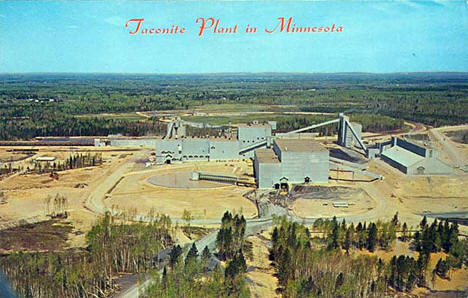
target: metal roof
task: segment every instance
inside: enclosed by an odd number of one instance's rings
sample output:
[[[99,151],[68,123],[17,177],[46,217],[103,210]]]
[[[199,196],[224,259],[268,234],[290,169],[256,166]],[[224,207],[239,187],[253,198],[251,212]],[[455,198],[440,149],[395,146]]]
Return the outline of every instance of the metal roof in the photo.
[[[277,156],[272,149],[262,148],[263,149],[259,149],[255,150],[255,155],[258,160],[259,163],[279,163],[279,160]]]
[[[274,140],[274,141],[279,148],[282,152],[324,152],[328,151],[326,147],[322,145],[318,142],[312,139],[287,138],[278,138]]]
[[[423,157],[408,150],[402,148],[398,146],[393,146],[393,147],[382,152],[382,155],[392,160],[393,160],[406,167],[409,167],[425,159]]]

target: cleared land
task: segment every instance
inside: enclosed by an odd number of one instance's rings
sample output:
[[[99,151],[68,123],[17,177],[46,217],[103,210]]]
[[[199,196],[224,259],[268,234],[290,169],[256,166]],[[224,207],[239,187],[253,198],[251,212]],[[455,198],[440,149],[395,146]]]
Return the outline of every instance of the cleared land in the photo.
[[[11,251],[20,251],[55,250],[61,249],[67,246],[68,235],[72,230],[73,228],[70,222],[55,220],[50,220],[41,223],[25,225],[0,231],[0,253],[5,253]]]
[[[339,217],[354,214],[358,214],[366,212],[376,207],[376,203],[362,188],[340,187],[337,191],[336,187],[324,187],[322,186],[320,190],[307,194],[308,197],[304,198],[300,196],[293,202],[292,207],[293,213],[302,218],[313,217],[331,217],[335,216]],[[334,207],[332,202],[344,202],[348,204],[348,207]]]
[[[197,219],[220,219],[226,210],[241,213],[248,219],[257,215],[256,206],[242,196],[249,188],[235,186],[227,184],[203,181],[199,181],[194,188],[190,188],[189,182],[186,180],[190,171],[196,170],[242,176],[250,174],[250,168],[245,162],[219,163],[212,163],[202,162],[197,164],[192,163],[173,165],[158,166],[151,170],[128,174],[118,184],[105,202],[106,206],[115,210],[134,212],[145,215],[151,212],[155,214],[166,214],[174,218],[182,218],[184,210],[190,211],[192,216]],[[166,186],[153,185],[148,180],[161,183]]]
[[[0,228],[17,225],[23,222],[35,222],[50,219],[47,215],[46,197],[54,197],[58,194],[63,196],[67,199],[65,209],[69,214],[68,220],[72,223],[76,231],[87,231],[95,221],[98,216],[84,208],[84,201],[91,191],[99,186],[101,178],[109,175],[116,167],[126,162],[132,153],[98,149],[91,147],[38,147],[39,151],[35,156],[55,156],[57,161],[62,161],[74,153],[101,152],[105,163],[99,166],[76,169],[58,172],[59,180],[52,179],[48,173],[40,174],[20,174],[8,177],[0,181],[0,188],[4,194],[6,203],[0,204]],[[69,242],[73,246],[79,246],[84,244],[84,234],[71,235]],[[24,168],[31,165],[32,157],[21,162]],[[2,153],[7,155],[6,148],[1,148]],[[54,209],[51,203],[49,211]]]

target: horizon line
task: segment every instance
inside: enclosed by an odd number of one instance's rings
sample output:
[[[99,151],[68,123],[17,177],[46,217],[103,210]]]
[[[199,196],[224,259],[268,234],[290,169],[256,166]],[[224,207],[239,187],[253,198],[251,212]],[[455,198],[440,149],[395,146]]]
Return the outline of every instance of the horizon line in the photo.
[[[454,70],[437,70],[433,71],[429,70],[427,71],[423,70],[421,71],[407,71],[385,72],[352,71],[320,72],[287,72],[289,71],[281,72],[262,71],[256,72],[241,72],[243,71],[235,72],[186,72],[176,73],[178,72],[170,73],[146,72],[75,72],[71,71],[59,72],[44,72],[40,71],[34,72],[0,72],[0,75],[21,75],[44,74],[80,74],[84,75],[87,74],[110,75],[226,75],[233,74],[231,75],[242,74],[290,74],[294,75],[315,74],[373,74],[377,75],[390,74],[416,74],[429,73],[435,74],[439,73],[458,74],[468,74],[468,70],[464,71]]]

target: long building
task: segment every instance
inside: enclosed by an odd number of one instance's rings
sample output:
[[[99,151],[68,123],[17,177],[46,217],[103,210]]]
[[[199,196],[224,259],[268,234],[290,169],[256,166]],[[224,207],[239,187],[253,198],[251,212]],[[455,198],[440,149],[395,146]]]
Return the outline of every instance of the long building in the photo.
[[[429,148],[425,146],[396,137],[393,137],[389,145],[382,147],[381,158],[382,160],[404,173],[410,175],[436,175],[451,174],[454,169],[445,163],[438,158],[439,152],[433,148]]]
[[[177,125],[179,134],[175,138],[175,134],[168,132],[167,138],[161,139],[153,139],[152,142],[156,149],[155,154],[157,163],[171,163],[175,161],[206,161],[227,160],[249,158],[253,157],[253,150],[251,150],[241,153],[242,149],[265,141],[272,136],[272,131],[275,123],[261,123],[255,122],[249,124],[239,125],[237,129],[237,135],[230,137],[216,137],[198,138],[186,137],[185,134],[180,134],[183,130],[181,125]],[[172,125],[167,130],[171,130],[177,126]],[[259,147],[264,147],[264,144]]]
[[[292,183],[316,182],[327,183],[329,176],[329,151],[323,145],[311,139],[283,138],[275,138],[270,148],[263,148],[255,150],[254,157],[254,171],[257,184],[259,188],[282,188]]]

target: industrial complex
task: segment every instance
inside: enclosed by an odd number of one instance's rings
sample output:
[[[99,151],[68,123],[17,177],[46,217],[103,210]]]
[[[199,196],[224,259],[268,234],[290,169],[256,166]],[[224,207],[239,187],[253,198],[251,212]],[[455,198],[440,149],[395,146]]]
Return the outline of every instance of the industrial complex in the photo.
[[[435,149],[424,146],[396,137],[392,137],[390,144],[381,147],[381,159],[402,172],[411,175],[427,175],[450,174],[454,171],[451,167],[438,158],[439,152]]]
[[[252,159],[255,178],[255,182],[258,188],[285,188],[292,184],[309,183],[327,183],[330,176],[330,170],[350,172],[367,176],[372,180],[384,178],[382,176],[368,171],[365,164],[352,162],[331,156],[328,148],[303,132],[327,125],[338,125],[337,144],[344,150],[356,152],[368,159],[379,158],[391,166],[408,175],[442,175],[452,173],[452,167],[448,165],[438,158],[438,150],[400,137],[393,137],[389,141],[367,145],[361,140],[362,124],[350,122],[349,117],[341,113],[338,118],[285,133],[275,133],[276,127],[276,121],[269,121],[262,123],[256,121],[231,127],[218,136],[196,137],[187,136],[186,125],[193,125],[180,119],[174,119],[168,122],[166,135],[161,138],[138,138],[110,137],[106,140],[95,139],[95,146],[109,145],[114,146],[142,146],[155,148],[155,164],[168,164],[176,162],[201,161],[215,161]],[[198,173],[191,176],[197,179],[216,180],[216,173]],[[219,181],[242,181],[234,177],[219,176]]]
[[[201,124],[185,121],[177,117],[166,119],[167,131],[163,137],[130,137],[118,136],[98,137],[40,138],[32,142],[36,145],[81,145],[88,146],[145,147],[154,149],[151,159],[147,164],[167,164],[196,161],[221,161],[252,160],[253,168],[254,182],[245,178],[207,173],[195,173],[191,179],[212,180],[248,185],[255,183],[257,187],[262,189],[277,188],[289,188],[292,184],[311,183],[327,183],[331,176],[330,171],[352,173],[353,181],[356,174],[366,176],[371,181],[384,178],[379,174],[368,171],[366,164],[371,159],[379,158],[387,164],[407,175],[447,175],[453,173],[453,168],[439,158],[439,151],[424,143],[398,136],[382,142],[366,143],[362,140],[362,124],[350,122],[349,117],[340,112],[338,118],[330,120],[284,133],[276,133],[276,121],[255,121],[245,124],[230,125],[224,128],[215,136],[192,137],[187,134],[188,126],[196,127]],[[327,125],[337,125],[337,137],[333,151],[337,147],[346,154],[358,155],[361,162],[341,156],[336,156],[330,153],[330,148],[306,132]],[[221,126],[203,124],[211,128],[221,128]]]

